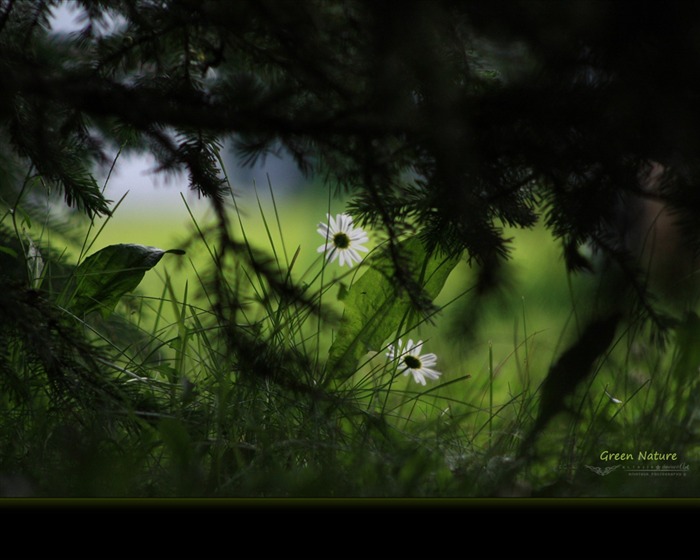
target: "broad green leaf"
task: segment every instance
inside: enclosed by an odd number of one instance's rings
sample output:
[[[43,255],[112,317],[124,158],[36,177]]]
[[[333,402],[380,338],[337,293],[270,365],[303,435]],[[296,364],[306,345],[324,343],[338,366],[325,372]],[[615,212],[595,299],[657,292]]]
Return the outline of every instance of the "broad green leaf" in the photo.
[[[111,313],[122,296],[136,288],[143,278],[146,272],[155,266],[165,253],[184,254],[182,250],[163,250],[153,247],[136,244],[116,244],[102,249],[84,260],[74,272],[74,283],[66,306],[76,315],[82,315],[98,309],[105,318]]]
[[[340,328],[336,338],[329,352],[329,366],[337,377],[344,378],[352,374],[356,369],[358,360],[369,350],[379,350],[384,342],[401,324],[411,310],[411,303],[406,294],[399,293],[388,271],[391,266],[387,255],[379,255],[375,258],[369,260],[370,268],[347,290],[342,289],[338,297],[345,305]],[[431,299],[435,299],[442,289],[449,275],[459,261],[459,255],[451,257],[428,255],[420,241],[414,238],[403,243],[402,249],[409,258],[409,262],[415,272],[415,276]]]

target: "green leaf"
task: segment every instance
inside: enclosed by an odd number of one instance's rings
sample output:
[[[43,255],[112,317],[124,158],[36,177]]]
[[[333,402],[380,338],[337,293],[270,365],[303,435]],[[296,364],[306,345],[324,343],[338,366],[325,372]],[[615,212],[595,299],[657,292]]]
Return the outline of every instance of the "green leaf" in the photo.
[[[18,252],[13,249],[9,247],[5,246],[0,246],[0,252],[3,253],[7,254],[14,258],[18,258]]]
[[[400,326],[412,309],[410,300],[405,293],[399,293],[390,275],[386,271],[391,270],[391,265],[387,256],[380,253],[377,257],[369,259],[370,268],[347,290],[340,289],[339,299],[345,303],[345,307],[339,331],[335,340],[329,351],[328,366],[338,378],[346,378],[356,370],[358,360],[369,350],[379,350],[386,339]],[[416,277],[429,297],[434,300],[442,289],[449,275],[460,260],[459,255],[449,257],[427,254],[420,240],[413,238],[402,243],[402,250],[407,257],[411,267],[416,271]]]
[[[114,310],[121,297],[136,288],[143,278],[146,272],[155,266],[165,253],[184,254],[181,250],[163,250],[153,247],[136,244],[116,244],[102,249],[84,260],[75,270],[73,288],[68,290],[69,296],[66,307],[79,316],[98,309],[105,318]]]

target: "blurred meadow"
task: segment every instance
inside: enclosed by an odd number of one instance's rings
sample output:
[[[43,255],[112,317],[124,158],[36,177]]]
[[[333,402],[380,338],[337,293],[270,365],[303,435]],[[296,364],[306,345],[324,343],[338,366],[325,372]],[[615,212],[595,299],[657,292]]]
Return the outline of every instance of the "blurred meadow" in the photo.
[[[558,483],[564,474],[581,473],[584,462],[593,463],[600,447],[601,433],[612,428],[621,443],[631,436],[657,399],[648,382],[657,372],[647,370],[638,357],[646,352],[622,336],[578,402],[590,423],[565,414],[551,428],[546,446],[566,444],[558,454],[549,449],[540,464],[529,467],[527,478],[504,491],[499,485],[517,457],[517,450],[535,416],[539,387],[549,368],[569,342],[577,336],[597,281],[593,276],[567,274],[558,246],[539,224],[532,229],[505,231],[512,241],[508,266],[509,288],[481,302],[481,312],[472,325],[465,325],[466,301],[474,287],[474,271],[465,259],[453,270],[435,302],[440,311],[409,330],[411,338],[420,339],[438,356],[439,382],[422,389],[409,377],[399,377],[382,397],[381,413],[395,430],[424,447],[427,432],[429,445],[453,480],[440,490],[447,495],[488,495],[495,488],[509,495],[529,494]],[[144,331],[161,339],[165,362],[178,360],[179,347],[174,343],[187,320],[184,307],[206,308],[205,274],[212,255],[201,235],[215,220],[207,203],[177,186],[184,184],[181,177],[152,180],[146,168],[128,161],[116,166],[105,194],[119,203],[112,217],[95,220],[88,234],[91,252],[118,243],[136,243],[167,249],[186,249],[186,256],[167,259],[146,274],[135,293],[125,296],[120,307]],[[351,285],[362,273],[362,267],[346,273],[328,266],[325,280],[318,276],[323,261],[316,249],[323,240],[315,230],[328,214],[342,213],[349,199],[310,179],[286,176],[284,167],[273,174],[262,167],[231,180],[233,196],[226,203],[233,232],[253,248],[260,251],[298,283],[310,281],[317,290],[321,281]],[[375,386],[374,375],[385,361],[383,348],[363,355],[350,382],[357,387]],[[571,494],[616,495],[641,491],[633,484],[615,489],[597,486],[604,480],[589,476],[582,488],[570,490]],[[207,370],[194,358],[179,371],[193,387],[207,383]],[[338,322],[328,321],[317,338],[322,353],[333,343]],[[322,305],[341,314],[343,305],[335,299],[336,288],[328,291]],[[368,411],[376,407],[377,394],[370,389],[363,398]],[[371,485],[361,493],[384,495],[385,491]],[[301,494],[330,491],[313,485]],[[369,249],[380,243],[370,230]],[[419,487],[406,491],[420,495],[431,490]],[[641,405],[640,389],[649,391]],[[661,368],[661,357],[650,367]]]
[[[524,443],[536,417],[545,375],[573,339],[580,335],[599,281],[594,274],[567,274],[558,246],[542,226],[503,232],[512,239],[506,290],[484,296],[475,315],[468,303],[475,289],[475,269],[462,257],[436,295],[436,312],[428,317],[405,316],[393,337],[423,341],[425,350],[435,354],[440,377],[422,387],[409,375],[388,375],[387,351],[396,339],[383,337],[383,346],[367,347],[365,343],[337,360],[337,342],[347,336],[341,318],[352,304],[345,295],[377,262],[382,239],[368,228],[367,263],[348,269],[326,261],[318,249],[323,241],[316,228],[331,215],[345,212],[351,200],[313,180],[264,169],[228,172],[234,163],[224,165],[233,195],[225,203],[232,236],[257,263],[272,267],[292,285],[302,286],[321,313],[277,299],[249,264],[217,260],[212,240],[217,227],[211,207],[186,190],[180,176],[154,180],[146,161],[118,160],[106,182],[105,196],[115,202],[112,217],[75,220],[71,235],[78,244],[52,248],[80,261],[113,245],[133,244],[185,251],[185,255],[164,255],[160,263],[147,271],[136,289],[121,296],[114,313],[101,320],[86,318],[85,328],[110,349],[116,374],[141,387],[138,398],[123,411],[141,426],[133,435],[116,436],[117,456],[70,455],[49,418],[44,428],[59,448],[38,453],[63,456],[54,475],[33,473],[39,492],[50,495],[311,496],[569,496],[688,495],[697,489],[674,478],[605,477],[600,455],[608,450],[677,450],[685,464],[697,459],[698,449],[686,436],[695,424],[695,380],[682,371],[693,361],[695,324],[679,330],[667,353],[643,342],[644,334],[624,330],[583,388],[535,442]],[[289,366],[297,380],[324,387],[320,402],[270,384],[249,386],[217,340],[227,327],[214,316],[210,288],[220,273],[236,301],[237,326],[263,354],[270,343],[286,359],[302,361]],[[314,410],[325,399],[331,399],[322,420]],[[104,434],[88,432],[98,448],[105,446]],[[370,338],[359,331],[350,347]],[[265,360],[252,370],[269,368]],[[47,213],[62,211],[48,204]],[[263,359],[280,364],[275,355]]]

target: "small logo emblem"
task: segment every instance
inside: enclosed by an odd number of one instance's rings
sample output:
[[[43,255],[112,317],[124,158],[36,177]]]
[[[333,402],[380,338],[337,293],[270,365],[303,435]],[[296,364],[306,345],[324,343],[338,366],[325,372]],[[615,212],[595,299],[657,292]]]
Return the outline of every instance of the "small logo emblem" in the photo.
[[[600,476],[606,476],[611,473],[617,469],[622,466],[620,465],[611,466],[602,468],[600,467],[585,465],[591,471]]]

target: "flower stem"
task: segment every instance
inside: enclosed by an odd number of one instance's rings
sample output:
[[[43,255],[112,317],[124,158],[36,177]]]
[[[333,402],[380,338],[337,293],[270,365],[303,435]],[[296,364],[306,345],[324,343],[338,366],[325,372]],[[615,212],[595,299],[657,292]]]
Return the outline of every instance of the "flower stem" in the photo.
[[[493,429],[492,425],[493,415],[493,383],[494,379],[493,358],[493,354],[492,341],[489,341],[489,450],[492,446],[492,441]]]

